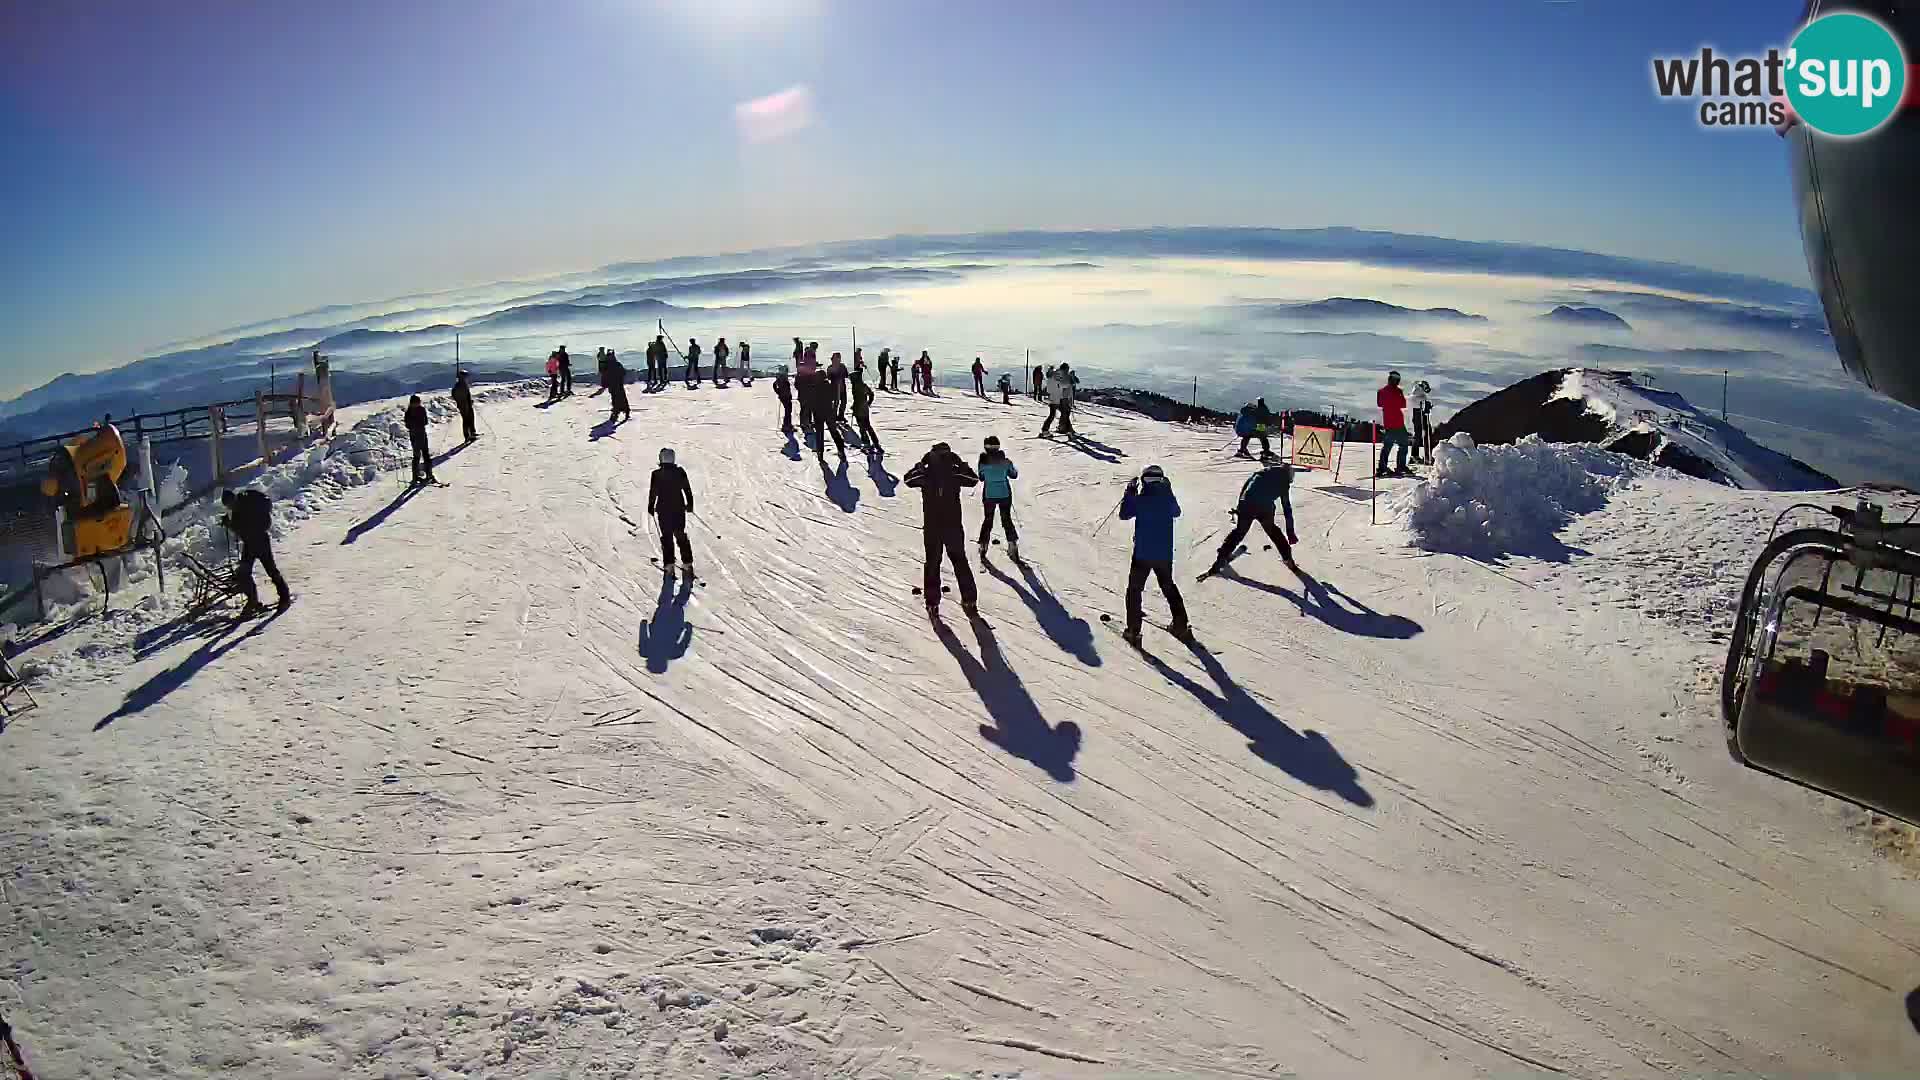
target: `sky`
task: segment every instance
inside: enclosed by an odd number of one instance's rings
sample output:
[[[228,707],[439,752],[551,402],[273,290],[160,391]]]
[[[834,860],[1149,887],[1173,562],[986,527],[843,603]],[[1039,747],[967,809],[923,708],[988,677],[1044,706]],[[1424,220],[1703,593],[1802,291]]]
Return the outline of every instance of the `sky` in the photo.
[[[204,2],[48,4],[0,0],[0,186],[8,240],[0,254],[0,394],[14,394],[65,372],[107,369],[216,329],[319,306],[642,259],[904,233],[1190,225],[1356,226],[1479,240],[1526,241],[1806,282],[1783,148],[1771,130],[1703,130],[1690,107],[1653,96],[1650,57],[1698,51],[1754,52],[1790,37],[1800,4],[1614,0],[1371,0],[1365,3],[857,0],[596,0],[286,4]],[[804,126],[763,142],[743,136],[736,107],[783,91],[806,103]]]

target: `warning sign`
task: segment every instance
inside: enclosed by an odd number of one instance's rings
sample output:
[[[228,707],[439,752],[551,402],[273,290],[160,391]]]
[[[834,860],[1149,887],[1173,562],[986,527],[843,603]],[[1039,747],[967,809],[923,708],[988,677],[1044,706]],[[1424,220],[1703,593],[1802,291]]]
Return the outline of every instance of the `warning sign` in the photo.
[[[1292,461],[1298,467],[1327,470],[1332,469],[1333,431],[1329,428],[1295,426]]]

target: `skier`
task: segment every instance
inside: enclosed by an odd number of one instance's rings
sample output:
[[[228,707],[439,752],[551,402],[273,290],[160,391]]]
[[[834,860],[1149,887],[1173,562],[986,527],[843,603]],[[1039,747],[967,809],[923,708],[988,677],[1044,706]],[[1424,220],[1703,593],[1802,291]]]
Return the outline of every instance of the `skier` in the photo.
[[[563,343],[557,350],[559,364],[560,396],[571,396],[573,392],[572,383],[571,358],[567,351],[566,347]]]
[[[618,360],[613,350],[608,350],[605,359],[605,380],[611,399],[610,421],[615,421],[622,418],[631,419],[631,409],[626,386],[626,369]]]
[[[1001,448],[999,439],[995,436],[985,438],[977,472],[983,482],[983,520],[978,542],[982,559],[986,556],[992,534],[994,514],[997,507],[1006,537],[1009,559],[1020,562],[1017,545],[1018,535],[1011,514],[1012,492],[1010,480],[1018,478],[1018,470]]]
[[[1242,440],[1236,457],[1250,457],[1248,446],[1250,439],[1258,438],[1262,445],[1261,459],[1265,461],[1273,456],[1267,435],[1274,424],[1275,418],[1262,397],[1243,406],[1235,425],[1235,430]]]
[[[917,359],[909,363],[910,392],[917,394],[921,392],[920,379],[921,370],[920,361]]]
[[[834,416],[834,383],[825,371],[815,372],[809,381],[811,399],[808,409],[812,422],[812,429],[817,457],[824,459],[824,442],[827,434],[831,433],[840,456],[845,457],[845,444],[840,421]]]
[[[863,377],[866,369],[866,365],[863,356],[863,350],[857,346],[854,350],[853,361],[851,371],[855,377]]]
[[[606,357],[607,351],[604,347],[596,348],[596,364],[597,368],[596,381],[597,388],[594,393],[596,395],[607,390],[607,378]]]
[[[1291,553],[1291,545],[1298,543],[1290,502],[1289,491],[1292,478],[1292,465],[1276,461],[1257,471],[1243,484],[1234,513],[1236,524],[1218,550],[1214,563],[1203,577],[1220,572],[1255,523],[1260,524],[1274,547],[1289,568],[1299,572]],[[1286,528],[1283,536],[1274,519],[1276,504],[1283,509]]]
[[[412,451],[412,482],[417,485],[424,483],[438,483],[432,472],[432,462],[427,433],[428,416],[418,394],[411,396],[409,405],[404,413],[404,424],[408,432]]]
[[[852,408],[860,436],[869,455],[876,457],[885,456],[877,433],[870,424],[870,411],[874,396],[873,390],[867,386],[861,371],[856,370],[853,374],[851,386]]]
[[[753,380],[754,375],[751,363],[750,344],[743,341],[740,345],[740,363],[739,367],[741,379],[744,386],[750,386]]]
[[[1033,389],[1032,396],[1037,401],[1045,401],[1045,395],[1044,380],[1045,376],[1044,367],[1040,365],[1036,365],[1033,370]]]
[[[803,378],[821,371],[817,357],[818,343],[814,342],[806,345],[798,361],[796,369],[796,377]]]
[[[919,360],[921,368],[921,385],[923,393],[930,395],[934,394],[933,383],[933,362],[928,352],[923,350]]]
[[[546,371],[549,378],[549,402],[557,400],[559,396],[559,354],[557,350],[550,354],[546,366]]]
[[[1417,463],[1432,465],[1432,454],[1430,416],[1432,405],[1430,398],[1430,384],[1425,380],[1420,380],[1415,385],[1414,391],[1409,397],[1413,431],[1413,460]]]
[[[291,604],[291,596],[285,580],[278,569],[270,544],[271,502],[263,492],[251,489],[239,492],[223,490],[222,499],[227,511],[222,523],[241,541],[241,556],[236,578],[247,600],[241,616],[249,616],[265,609],[259,600],[252,573],[254,564],[259,563],[276,589],[279,609],[283,611]]]
[[[1012,388],[1011,381],[1011,376],[1007,373],[1003,372],[998,381],[998,388],[1003,397],[1003,405],[1010,405],[1010,397]]]
[[[986,396],[984,381],[985,369],[980,358],[977,356],[971,367],[976,395],[983,398]]]
[[[663,387],[668,380],[668,363],[669,351],[663,336],[658,334],[650,346],[649,356],[650,366],[649,389]]]
[[[694,500],[687,473],[675,463],[675,452],[670,448],[662,448],[659,453],[659,465],[651,475],[648,492],[648,514],[655,516],[660,532],[664,573],[671,574],[675,569],[675,543],[689,574],[693,574],[693,561],[686,529],[686,517],[694,508]]]
[[[786,371],[784,366],[776,373],[773,384],[773,390],[781,405],[783,416],[781,431],[788,434],[794,430],[792,409],[793,401]]]
[[[1049,412],[1039,434],[1044,437],[1048,436],[1057,416],[1061,434],[1070,436],[1074,434],[1070,416],[1075,380],[1064,362],[1047,376],[1046,384],[1049,406]]]
[[[457,373],[451,396],[460,414],[463,427],[463,443],[470,443],[476,439],[478,434],[475,419],[474,406],[466,372],[462,370]]]
[[[878,389],[884,391],[890,388],[889,377],[892,367],[891,353],[889,349],[883,348],[878,357],[876,363],[878,371]],[[894,384],[891,388],[897,390],[897,375],[894,375]]]
[[[971,618],[978,618],[976,584],[964,550],[964,528],[959,489],[976,485],[980,479],[945,442],[939,442],[905,475],[904,483],[921,490],[923,498],[923,532],[925,557],[922,590],[929,616],[938,619],[940,600],[940,561],[943,554],[952,564],[960,592],[963,611]]]
[[[724,386],[728,377],[726,371],[726,365],[731,351],[724,338],[719,338],[714,348],[713,356],[714,360],[713,373],[716,387]]]
[[[1407,467],[1409,442],[1405,416],[1407,399],[1400,387],[1401,377],[1399,371],[1390,371],[1386,385],[1377,392],[1377,404],[1381,410],[1380,439],[1381,451],[1376,474],[1381,477],[1411,475]],[[1396,445],[1399,449],[1396,469],[1392,473],[1388,472],[1387,464],[1389,453]]]
[[[832,400],[835,422],[844,424],[848,398],[848,388],[849,372],[839,353],[834,352],[826,374],[832,385]]]
[[[695,339],[689,338],[686,360],[686,388],[697,388],[699,384],[699,363],[702,350]]]
[[[1172,573],[1175,544],[1175,520],[1181,515],[1181,509],[1162,468],[1152,464],[1135,480],[1130,481],[1122,499],[1118,514],[1120,520],[1135,520],[1134,542],[1126,596],[1127,628],[1122,636],[1132,645],[1139,646],[1143,619],[1142,595],[1149,573],[1156,579],[1169,607],[1171,619],[1168,631],[1178,638],[1188,638],[1190,633],[1186,610]]]

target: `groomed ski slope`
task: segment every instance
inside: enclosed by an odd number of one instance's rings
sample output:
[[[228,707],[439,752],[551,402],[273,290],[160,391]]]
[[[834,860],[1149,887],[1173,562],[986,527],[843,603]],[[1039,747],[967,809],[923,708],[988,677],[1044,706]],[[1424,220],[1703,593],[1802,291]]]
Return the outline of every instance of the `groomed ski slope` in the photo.
[[[0,1004],[44,1077],[855,1077],[1920,1075],[1920,1043],[1902,1001],[1920,980],[1920,891],[1858,838],[1836,806],[1738,770],[1725,756],[1704,677],[1723,603],[1782,501],[1651,471],[1566,528],[1552,557],[1483,562],[1409,549],[1402,526],[1370,526],[1364,482],[1304,476],[1294,494],[1308,588],[1253,536],[1233,575],[1194,585],[1249,465],[1227,455],[1237,440],[1089,407],[1076,417],[1087,443],[1037,441],[1037,405],[882,394],[874,419],[891,452],[881,467],[783,446],[769,384],[634,395],[634,420],[596,439],[604,398],[495,397],[481,404],[482,439],[437,467],[450,486],[405,495],[392,474],[316,507],[277,540],[298,603],[267,621],[179,626],[135,610],[38,635],[43,707],[0,731]],[[967,455],[997,432],[1020,468],[1015,503],[1028,570],[995,553],[977,567],[987,625],[931,629],[919,603],[919,495],[897,479],[936,438]],[[1149,629],[1144,654],[1118,638],[1131,525],[1107,518],[1126,476],[1163,464],[1183,504],[1179,576],[1206,652]],[[702,584],[662,579],[644,489],[660,445],[675,446],[698,495],[693,537]]]

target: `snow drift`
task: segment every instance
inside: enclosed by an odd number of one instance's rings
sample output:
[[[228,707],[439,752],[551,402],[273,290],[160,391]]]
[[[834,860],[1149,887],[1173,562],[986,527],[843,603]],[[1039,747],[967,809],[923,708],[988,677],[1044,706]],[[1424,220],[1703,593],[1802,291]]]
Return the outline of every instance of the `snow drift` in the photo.
[[[1565,553],[1555,535],[1575,515],[1601,509],[1610,493],[1630,483],[1645,466],[1623,455],[1585,445],[1548,443],[1533,435],[1507,446],[1477,446],[1462,432],[1437,449],[1432,477],[1415,487],[1389,495],[1389,508],[1409,526],[1419,547],[1486,559],[1518,554],[1557,558]]]

